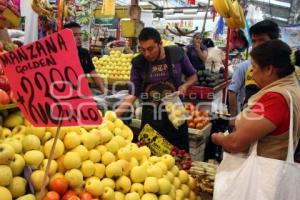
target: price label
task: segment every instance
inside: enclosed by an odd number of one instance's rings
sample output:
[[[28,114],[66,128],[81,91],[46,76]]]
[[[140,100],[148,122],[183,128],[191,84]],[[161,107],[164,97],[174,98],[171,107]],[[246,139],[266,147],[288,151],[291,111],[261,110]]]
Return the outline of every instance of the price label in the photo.
[[[29,44],[10,52],[0,55],[0,63],[3,67],[4,71],[8,78],[12,90],[20,108],[26,118],[35,126],[44,126],[49,127],[54,126],[58,126],[60,121],[62,126],[89,125],[100,124],[102,120],[91,92],[89,88],[88,83],[80,63],[75,41],[71,30],[65,29],[33,43]]]

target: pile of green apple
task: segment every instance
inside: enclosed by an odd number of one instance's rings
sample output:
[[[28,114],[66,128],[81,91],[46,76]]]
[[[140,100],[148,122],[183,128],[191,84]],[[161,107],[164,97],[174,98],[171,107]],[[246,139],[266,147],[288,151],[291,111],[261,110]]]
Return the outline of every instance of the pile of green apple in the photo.
[[[84,192],[90,193],[94,199],[109,200],[169,200],[173,199],[180,200],[188,199],[192,200],[199,199],[194,192],[196,185],[196,181],[185,171],[178,168],[175,164],[175,159],[170,155],[165,155],[161,157],[152,156],[149,148],[145,146],[139,148],[134,142],[132,144],[133,134],[130,128],[117,118],[115,113],[111,111],[106,111],[104,118],[104,122],[98,126],[90,126],[62,127],[59,136],[50,166],[47,183],[50,184],[52,180],[61,177],[67,180],[71,190],[76,192],[79,195]],[[0,188],[1,200],[34,200],[38,198],[55,134],[57,128],[34,127],[24,119],[21,112],[17,111],[9,114],[3,119],[0,135]],[[33,171],[30,177],[31,184],[33,185],[35,191],[35,195],[30,195],[26,194],[27,181],[22,176],[23,170],[25,166],[30,166]]]
[[[130,77],[131,61],[133,57],[133,54],[123,54],[119,51],[112,51],[111,50],[110,55],[106,55],[98,59],[97,57],[93,57],[93,62],[95,66],[97,72],[105,79],[107,79],[113,81],[128,81]]]

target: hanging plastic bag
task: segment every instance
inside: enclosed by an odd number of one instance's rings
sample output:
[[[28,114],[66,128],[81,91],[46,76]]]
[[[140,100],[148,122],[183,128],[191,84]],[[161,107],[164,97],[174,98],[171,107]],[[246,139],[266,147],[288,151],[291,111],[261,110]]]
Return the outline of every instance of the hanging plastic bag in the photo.
[[[187,120],[189,116],[179,96],[179,92],[175,92],[163,98],[162,101],[168,114],[168,117],[171,122],[176,129],[177,129]]]

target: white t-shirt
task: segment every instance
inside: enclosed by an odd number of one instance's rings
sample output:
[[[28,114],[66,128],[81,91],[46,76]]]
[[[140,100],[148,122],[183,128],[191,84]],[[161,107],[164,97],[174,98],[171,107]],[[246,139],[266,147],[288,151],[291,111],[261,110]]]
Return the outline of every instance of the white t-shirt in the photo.
[[[225,58],[225,53],[220,49],[216,47],[210,47],[212,48],[208,48],[208,56],[205,65],[207,69],[212,69],[213,72],[218,72],[219,70],[223,65],[222,59],[223,61]]]

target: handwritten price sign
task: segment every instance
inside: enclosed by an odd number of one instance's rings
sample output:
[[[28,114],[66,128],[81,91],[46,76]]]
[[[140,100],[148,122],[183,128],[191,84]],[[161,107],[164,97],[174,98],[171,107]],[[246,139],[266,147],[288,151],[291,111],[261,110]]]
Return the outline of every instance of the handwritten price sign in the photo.
[[[0,55],[0,63],[3,67],[8,78],[19,107],[29,121],[35,126],[57,126],[61,120],[61,126],[87,125],[100,124],[102,120],[97,108],[95,101],[94,101],[78,57],[77,48],[71,30],[64,30],[59,32],[28,45],[22,47],[8,53]]]

